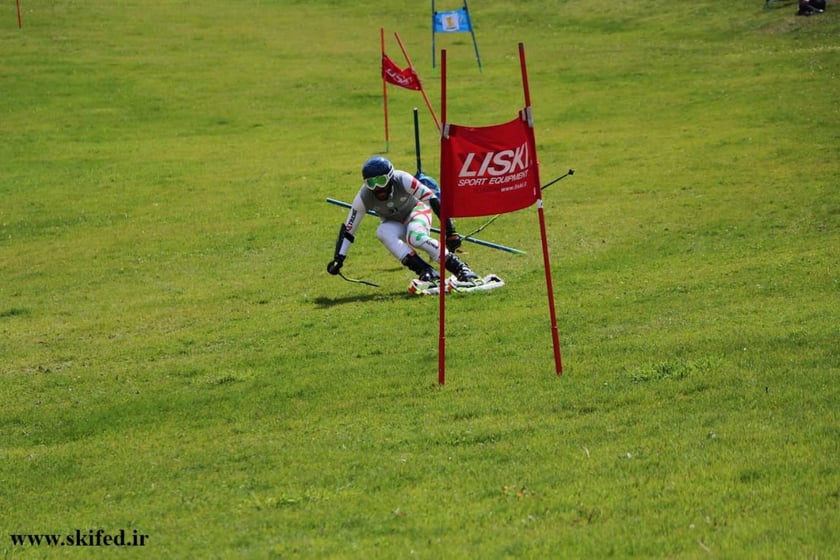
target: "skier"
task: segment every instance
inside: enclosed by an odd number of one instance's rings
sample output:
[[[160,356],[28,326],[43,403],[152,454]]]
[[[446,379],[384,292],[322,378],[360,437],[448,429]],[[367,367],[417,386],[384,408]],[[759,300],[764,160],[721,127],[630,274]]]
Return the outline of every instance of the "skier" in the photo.
[[[362,219],[369,210],[375,211],[381,221],[377,229],[377,236],[393,256],[417,275],[422,282],[438,282],[440,277],[437,270],[416,253],[418,249],[424,251],[433,262],[439,262],[441,247],[439,242],[430,235],[433,211],[440,218],[440,202],[436,192],[426,184],[405,171],[396,169],[388,159],[376,155],[367,160],[362,167],[363,184],[354,200],[346,222],[341,226],[336,244],[334,257],[327,267],[329,274],[337,275],[342,267],[351,243],[355,240],[355,233]],[[461,244],[461,237],[456,231],[451,219],[447,219],[447,230],[445,268],[461,282],[471,282],[480,277],[454,254]]]

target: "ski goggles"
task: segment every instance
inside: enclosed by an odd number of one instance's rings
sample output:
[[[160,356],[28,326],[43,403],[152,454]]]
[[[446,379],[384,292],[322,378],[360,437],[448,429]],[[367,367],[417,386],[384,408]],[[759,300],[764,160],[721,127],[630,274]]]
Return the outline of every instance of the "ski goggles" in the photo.
[[[392,173],[388,173],[390,174],[371,177],[365,179],[365,184],[369,189],[373,190],[379,188],[383,188],[387,186],[392,176]]]

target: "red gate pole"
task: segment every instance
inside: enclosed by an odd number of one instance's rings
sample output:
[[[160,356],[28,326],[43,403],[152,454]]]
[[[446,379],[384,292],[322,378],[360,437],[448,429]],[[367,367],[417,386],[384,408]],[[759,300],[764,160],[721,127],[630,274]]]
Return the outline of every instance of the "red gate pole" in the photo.
[[[438,381],[441,386],[445,383],[445,297],[446,279],[445,256],[446,224],[446,219],[449,210],[446,204],[442,204],[440,214],[440,242],[441,246],[439,264],[440,269],[439,292],[439,345],[438,368]],[[442,134],[447,134],[446,120],[447,116],[446,101],[446,78],[447,74],[446,57],[446,49],[441,51],[441,118],[443,125]],[[444,140],[442,136],[441,141],[442,150],[444,145]],[[441,162],[443,162],[443,154],[441,154]]]
[[[389,127],[388,112],[387,89],[387,83],[384,72],[382,72],[383,96],[385,144],[385,152],[389,153]],[[385,55],[385,51],[384,28],[380,28],[381,50],[381,64],[383,63]]]
[[[557,375],[562,375],[562,362],[553,291],[550,262],[547,240],[547,236],[541,189],[538,193],[537,205],[542,244],[542,248],[550,314],[551,330],[554,351],[555,367]],[[525,49],[523,43],[519,43],[519,54],[526,108],[525,112],[528,122],[532,144],[535,144],[532,110],[525,58]],[[540,184],[538,160],[535,164],[537,172],[537,184]],[[531,151],[536,159],[536,150]]]

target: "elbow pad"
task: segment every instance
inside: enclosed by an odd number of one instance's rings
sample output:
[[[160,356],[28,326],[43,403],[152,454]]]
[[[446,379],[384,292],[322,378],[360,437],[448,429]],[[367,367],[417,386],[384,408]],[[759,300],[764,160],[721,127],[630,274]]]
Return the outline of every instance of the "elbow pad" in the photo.
[[[346,226],[343,222],[340,227],[336,243],[334,256],[338,259],[338,257],[344,258],[351,243],[355,241],[355,236],[347,231]]]

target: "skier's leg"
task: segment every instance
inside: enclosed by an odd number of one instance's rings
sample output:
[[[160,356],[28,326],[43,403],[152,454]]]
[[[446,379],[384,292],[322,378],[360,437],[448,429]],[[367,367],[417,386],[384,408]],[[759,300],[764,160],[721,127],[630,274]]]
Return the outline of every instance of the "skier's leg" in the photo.
[[[438,274],[431,265],[418,256],[414,250],[403,239],[406,233],[406,226],[401,223],[393,221],[383,221],[377,229],[377,237],[394,256],[404,265],[416,273],[421,280],[430,281],[439,278]]]
[[[439,262],[441,247],[440,243],[430,235],[432,210],[427,206],[420,204],[413,211],[406,224],[406,238],[409,245],[416,249],[425,251],[434,262]],[[471,281],[479,277],[470,268],[453,253],[449,252],[444,248],[446,255],[445,265],[447,270],[456,276],[459,281],[464,282]]]

